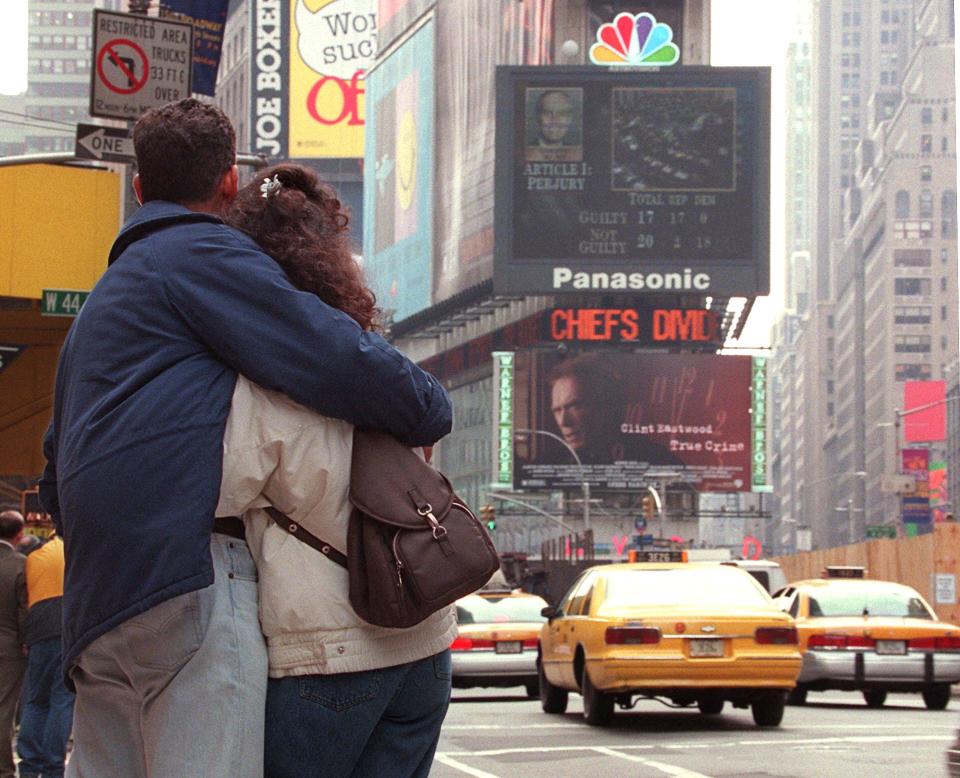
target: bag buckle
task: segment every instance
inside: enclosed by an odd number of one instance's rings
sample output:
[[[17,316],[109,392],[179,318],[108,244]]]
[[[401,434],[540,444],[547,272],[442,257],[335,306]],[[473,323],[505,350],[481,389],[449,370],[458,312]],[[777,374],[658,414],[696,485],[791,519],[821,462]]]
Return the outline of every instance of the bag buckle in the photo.
[[[425,503],[422,507],[418,506],[417,511],[419,515],[427,519],[432,528],[432,535],[435,540],[439,540],[448,534],[446,529],[440,525],[432,511],[432,507],[429,503]]]

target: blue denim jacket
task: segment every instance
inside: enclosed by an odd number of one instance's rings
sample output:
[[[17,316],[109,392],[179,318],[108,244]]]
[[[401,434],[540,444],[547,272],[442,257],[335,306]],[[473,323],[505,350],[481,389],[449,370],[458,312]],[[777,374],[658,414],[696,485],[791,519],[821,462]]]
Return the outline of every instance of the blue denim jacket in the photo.
[[[66,570],[63,605],[64,667],[92,640],[129,618],[171,597],[210,585],[214,579],[209,544],[221,477],[223,433],[237,372],[326,415],[360,426],[387,430],[409,446],[431,444],[450,431],[452,414],[449,398],[439,383],[375,334],[363,331],[350,317],[291,285],[283,271],[248,237],[212,217],[166,202],[149,202],[124,226],[111,253],[111,265],[93,290],[67,336],[58,364],[53,419],[43,446],[48,462],[41,483],[41,498],[65,542]]]

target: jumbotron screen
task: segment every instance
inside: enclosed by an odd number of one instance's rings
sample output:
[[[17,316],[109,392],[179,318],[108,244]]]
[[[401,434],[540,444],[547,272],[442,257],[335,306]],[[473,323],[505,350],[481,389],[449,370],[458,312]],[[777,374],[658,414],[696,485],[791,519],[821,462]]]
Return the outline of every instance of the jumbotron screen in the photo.
[[[621,72],[599,68],[499,67],[497,72],[496,213],[495,287],[498,292],[547,293],[623,292],[661,294],[672,292],[753,296],[769,292],[769,142],[770,74],[768,68],[675,67],[653,72]]]

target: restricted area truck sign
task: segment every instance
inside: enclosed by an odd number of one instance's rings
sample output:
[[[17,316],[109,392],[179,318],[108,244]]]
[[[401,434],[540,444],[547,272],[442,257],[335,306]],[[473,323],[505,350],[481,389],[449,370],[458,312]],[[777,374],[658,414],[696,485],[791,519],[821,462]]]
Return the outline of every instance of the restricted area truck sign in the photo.
[[[98,117],[135,120],[146,110],[190,96],[191,89],[192,26],[185,23],[137,15],[95,10],[94,19],[90,114]]]

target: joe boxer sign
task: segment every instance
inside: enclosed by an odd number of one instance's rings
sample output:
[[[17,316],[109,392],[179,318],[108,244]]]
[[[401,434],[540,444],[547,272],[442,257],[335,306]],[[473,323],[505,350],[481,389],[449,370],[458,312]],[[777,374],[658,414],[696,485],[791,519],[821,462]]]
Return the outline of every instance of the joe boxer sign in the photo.
[[[134,120],[151,108],[187,97],[191,94],[192,28],[189,24],[137,15],[94,10],[93,48],[94,60],[91,72],[90,116]]]

